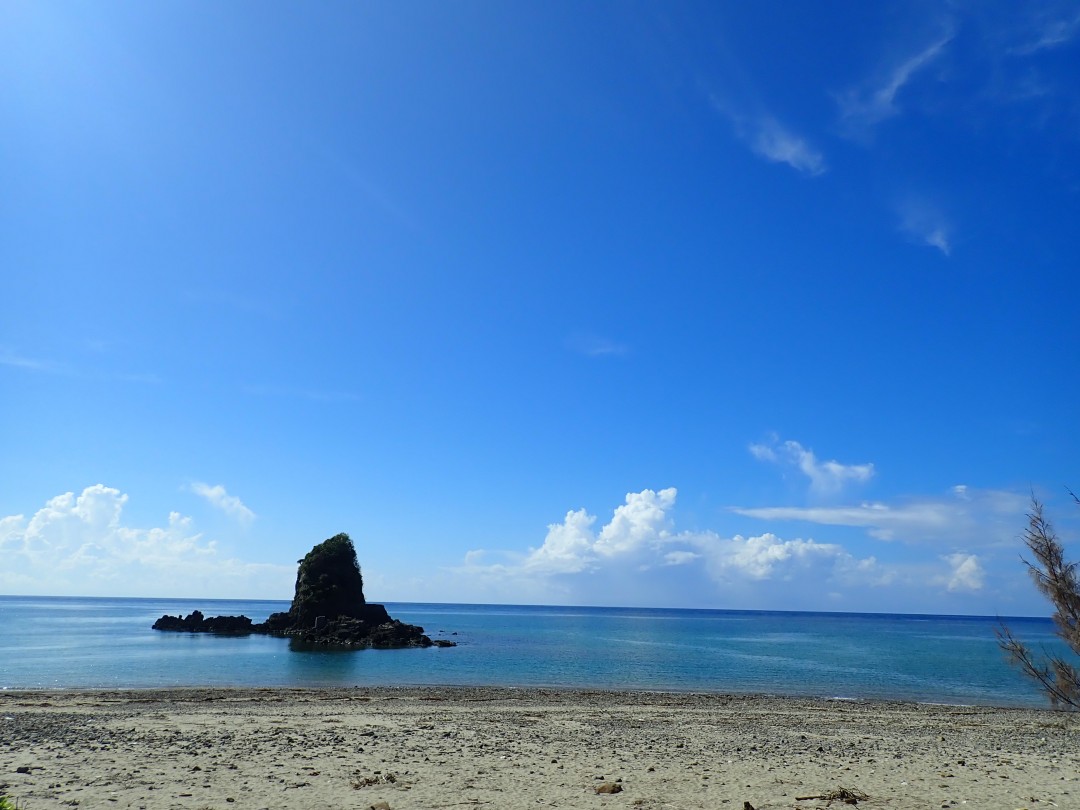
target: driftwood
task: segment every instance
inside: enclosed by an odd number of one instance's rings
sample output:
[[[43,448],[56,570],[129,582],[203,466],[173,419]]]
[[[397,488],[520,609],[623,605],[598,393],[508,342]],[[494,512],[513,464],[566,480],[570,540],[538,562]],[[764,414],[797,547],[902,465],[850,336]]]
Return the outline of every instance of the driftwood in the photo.
[[[796,797],[796,801],[815,800],[824,800],[831,804],[834,801],[842,801],[848,804],[853,805],[871,798],[866,794],[857,790],[849,788],[840,787],[840,788],[818,795]]]

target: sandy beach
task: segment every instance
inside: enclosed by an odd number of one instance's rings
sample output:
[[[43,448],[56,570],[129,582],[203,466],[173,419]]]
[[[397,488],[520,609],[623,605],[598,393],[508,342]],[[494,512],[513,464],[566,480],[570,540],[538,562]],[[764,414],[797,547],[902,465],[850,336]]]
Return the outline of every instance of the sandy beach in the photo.
[[[1080,808],[1080,719],[1049,711],[716,695],[493,689],[385,688],[336,690],[229,689],[105,692],[0,692],[0,792],[28,810],[59,808],[361,808],[543,807],[604,808],[811,808],[850,806],[852,798],[863,808]]]

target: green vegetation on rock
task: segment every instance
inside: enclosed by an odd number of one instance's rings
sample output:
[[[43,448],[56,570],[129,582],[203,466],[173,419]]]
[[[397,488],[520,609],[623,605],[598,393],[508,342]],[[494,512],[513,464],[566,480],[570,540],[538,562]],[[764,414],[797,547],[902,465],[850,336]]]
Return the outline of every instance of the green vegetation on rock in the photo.
[[[292,620],[300,626],[307,627],[312,626],[318,617],[359,617],[363,615],[365,602],[362,576],[353,544],[348,534],[340,533],[315,546],[299,563],[295,592],[290,614]]]

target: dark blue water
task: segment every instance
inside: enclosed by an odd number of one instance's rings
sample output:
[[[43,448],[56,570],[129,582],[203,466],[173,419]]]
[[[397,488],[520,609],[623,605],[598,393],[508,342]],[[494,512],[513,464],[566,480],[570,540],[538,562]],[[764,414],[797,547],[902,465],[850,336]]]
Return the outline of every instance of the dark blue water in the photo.
[[[424,626],[429,635],[458,641],[456,648],[418,650],[293,651],[288,640],[264,636],[228,637],[151,631],[151,624],[164,613],[244,614],[257,621],[288,606],[288,602],[82,598],[0,597],[0,689],[208,686],[483,685],[754,693],[992,705],[1046,706],[1038,689],[1005,661],[994,636],[997,618],[893,615],[389,603],[393,617]],[[1026,618],[1008,620],[1015,634],[1034,645],[1060,649],[1049,620]]]

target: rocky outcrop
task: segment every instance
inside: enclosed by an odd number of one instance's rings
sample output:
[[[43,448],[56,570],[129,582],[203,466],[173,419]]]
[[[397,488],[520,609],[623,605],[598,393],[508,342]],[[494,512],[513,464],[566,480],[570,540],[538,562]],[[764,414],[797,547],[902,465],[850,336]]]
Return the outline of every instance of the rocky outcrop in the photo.
[[[456,646],[454,642],[445,640],[432,641],[420,627],[392,619],[382,605],[367,603],[363,593],[363,581],[352,542],[347,534],[339,534],[317,545],[300,561],[293,600],[289,611],[271,614],[265,622],[256,624],[246,616],[223,616],[206,618],[197,610],[185,617],[164,615],[153,625],[153,629],[166,631],[219,633],[236,635],[259,633],[289,637],[305,645],[340,647],[400,648],[405,647]]]
[[[314,547],[299,563],[294,596],[289,614],[293,624],[299,627],[312,627],[320,616],[362,618],[367,604],[363,593],[363,582],[354,547],[348,535],[343,533],[330,538]]]
[[[221,616],[205,618],[201,611],[195,610],[186,617],[165,615],[155,622],[152,629],[188,632],[199,632],[235,635],[246,635],[257,631],[251,619],[245,616]]]
[[[339,647],[364,647],[381,648],[424,647],[434,646],[434,642],[423,632],[423,628],[391,619],[377,624],[357,618],[349,617],[340,617],[335,620],[327,622],[317,629],[285,633],[306,644]]]

